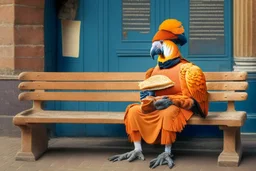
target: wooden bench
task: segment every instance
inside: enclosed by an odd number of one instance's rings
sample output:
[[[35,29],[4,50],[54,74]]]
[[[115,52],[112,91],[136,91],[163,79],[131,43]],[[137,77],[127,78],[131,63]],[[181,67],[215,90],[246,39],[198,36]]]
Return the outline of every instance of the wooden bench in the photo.
[[[131,72],[122,73],[86,73],[36,72],[24,72],[19,75],[19,79],[22,81],[19,86],[19,90],[25,90],[19,96],[19,100],[26,100],[33,101],[33,107],[16,115],[12,122],[21,129],[21,151],[17,153],[16,160],[30,160],[34,161],[40,157],[48,148],[48,139],[45,124],[54,123],[99,123],[118,124],[123,123],[124,111],[119,112],[103,111],[92,112],[90,111],[51,111],[42,109],[42,102],[47,101],[81,101],[112,102],[139,102],[139,95],[138,82],[144,79],[144,72],[130,73]],[[246,91],[248,84],[246,81],[247,76],[247,72],[205,72],[207,83],[207,87],[209,91],[209,100],[212,102],[227,102],[227,110],[220,112],[210,112],[207,118],[203,119],[196,115],[189,120],[188,124],[193,125],[215,125],[220,127],[224,131],[223,146],[223,151],[218,158],[218,164],[221,166],[238,166],[242,153],[240,134],[240,128],[244,123],[246,119],[246,112],[242,111],[236,111],[234,101],[243,101],[247,99],[247,95]]]

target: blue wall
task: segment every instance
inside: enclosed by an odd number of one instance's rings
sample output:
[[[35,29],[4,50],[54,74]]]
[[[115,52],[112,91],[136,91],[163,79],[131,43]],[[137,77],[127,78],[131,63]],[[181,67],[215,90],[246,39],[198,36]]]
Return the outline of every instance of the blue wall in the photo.
[[[52,71],[56,71],[57,61],[57,23],[56,8],[56,4],[55,0],[45,0],[45,6],[44,21],[44,25],[45,47],[45,71],[48,72]]]

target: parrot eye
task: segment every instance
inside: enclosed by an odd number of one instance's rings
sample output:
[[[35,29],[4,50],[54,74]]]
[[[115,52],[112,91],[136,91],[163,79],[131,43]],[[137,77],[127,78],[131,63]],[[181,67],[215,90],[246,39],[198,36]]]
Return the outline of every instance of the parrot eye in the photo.
[[[160,40],[160,43],[163,44],[163,40]]]

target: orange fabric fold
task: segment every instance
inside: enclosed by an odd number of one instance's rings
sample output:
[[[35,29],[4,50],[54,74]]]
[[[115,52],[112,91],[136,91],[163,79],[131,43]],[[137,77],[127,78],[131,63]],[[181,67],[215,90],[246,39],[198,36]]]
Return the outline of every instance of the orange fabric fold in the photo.
[[[176,139],[176,132],[181,132],[186,124],[188,119],[192,116],[192,112],[186,111],[177,107],[173,105],[163,110],[157,110],[153,112],[145,114],[141,112],[141,108],[139,104],[128,105],[126,112],[124,121],[126,126],[126,131],[129,136],[129,138],[132,142],[141,140],[141,138],[149,144],[154,144],[158,143],[165,144],[169,144],[173,143]]]

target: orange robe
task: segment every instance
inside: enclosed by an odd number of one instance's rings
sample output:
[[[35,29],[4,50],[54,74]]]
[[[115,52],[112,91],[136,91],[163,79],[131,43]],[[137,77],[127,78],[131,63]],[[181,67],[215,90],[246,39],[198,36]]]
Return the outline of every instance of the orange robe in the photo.
[[[144,114],[141,110],[140,104],[132,104],[127,107],[124,119],[124,122],[126,127],[126,131],[129,137],[132,142],[141,140],[141,137],[147,144],[154,144],[158,143],[165,144],[172,144],[176,139],[176,133],[181,132],[192,115],[193,114],[191,111],[180,108],[176,106],[172,105],[165,109],[161,110],[156,110],[150,113]],[[173,67],[166,69],[161,69],[161,71],[157,65],[152,72],[152,76],[161,74],[167,76],[176,83],[173,87],[162,90],[155,90],[156,96],[171,95],[182,95],[179,77],[180,65],[186,61],[182,62],[178,64]]]

